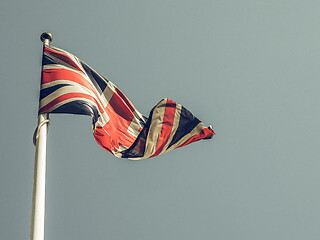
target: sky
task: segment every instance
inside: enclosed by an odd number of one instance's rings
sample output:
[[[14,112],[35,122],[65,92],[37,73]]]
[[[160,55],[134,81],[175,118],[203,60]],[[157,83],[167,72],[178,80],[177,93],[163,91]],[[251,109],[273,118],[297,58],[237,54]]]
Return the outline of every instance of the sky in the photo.
[[[274,0],[266,1],[244,0],[164,0],[160,1],[98,0],[85,1],[57,0],[2,0],[0,4],[0,68],[1,72],[0,177],[0,239],[13,240],[29,238],[34,160],[33,133],[36,129],[41,68],[42,44],[39,37],[43,31],[52,32],[53,38],[52,45],[71,52],[110,80],[125,93],[139,111],[146,115],[159,100],[167,97],[183,105],[207,125],[212,124],[216,134],[213,139],[194,143],[155,158],[138,161],[119,159],[100,148],[92,136],[90,116],[50,115],[50,126],[47,141],[47,166],[45,240],[65,239],[152,240],[270,240],[283,240],[320,239],[320,221],[319,103],[320,51],[320,2],[316,0]]]

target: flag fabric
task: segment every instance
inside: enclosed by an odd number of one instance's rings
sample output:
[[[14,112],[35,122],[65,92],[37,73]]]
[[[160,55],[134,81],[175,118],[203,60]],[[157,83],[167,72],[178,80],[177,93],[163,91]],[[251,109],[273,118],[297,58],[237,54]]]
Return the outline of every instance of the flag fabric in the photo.
[[[45,46],[43,51],[42,70],[41,88],[40,92],[39,113],[66,113],[73,114],[88,115],[92,117],[92,128],[95,139],[99,144],[103,148],[117,157],[135,160],[150,158],[199,140],[211,138],[214,134],[211,126],[207,128],[204,124],[191,114],[187,109],[171,100],[166,98],[161,100],[151,111],[148,118],[142,115],[133,105],[130,101],[112,82],[108,80],[75,56],[61,49],[51,46]]]

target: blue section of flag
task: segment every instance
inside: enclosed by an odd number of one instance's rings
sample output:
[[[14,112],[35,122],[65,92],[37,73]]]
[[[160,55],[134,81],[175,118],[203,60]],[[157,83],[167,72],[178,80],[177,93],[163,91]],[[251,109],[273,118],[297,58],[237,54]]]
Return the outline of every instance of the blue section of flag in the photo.
[[[180,119],[178,127],[174,136],[169,146],[170,147],[175,144],[183,137],[191,132],[200,122],[200,120],[195,117],[194,117],[192,113],[182,106],[181,112],[180,115]]]
[[[99,116],[99,112],[95,106],[91,104],[86,101],[80,100],[75,100],[68,103],[66,103],[52,111],[52,113],[69,113],[83,115],[87,115],[92,117],[93,118],[93,122],[94,124],[97,120]]]
[[[43,89],[40,92],[40,99],[42,99],[53,93],[57,90],[63,87],[68,86],[73,86],[70,84],[57,84],[59,85],[54,85],[54,86]]]
[[[97,89],[100,93],[100,94],[104,91],[107,86],[107,84],[108,80],[104,78],[100,75],[93,69],[89,66],[83,62],[81,62],[82,65],[86,73],[92,82],[97,88]]]
[[[46,55],[43,55],[42,64],[42,65],[57,64],[58,64],[58,62]]]

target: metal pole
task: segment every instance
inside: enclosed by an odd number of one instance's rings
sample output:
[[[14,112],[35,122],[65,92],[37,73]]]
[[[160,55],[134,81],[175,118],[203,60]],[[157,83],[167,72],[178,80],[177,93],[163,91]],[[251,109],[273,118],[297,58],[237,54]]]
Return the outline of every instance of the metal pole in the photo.
[[[46,139],[49,119],[48,118],[48,114],[39,114],[38,119],[38,125],[35,134],[35,157],[34,174],[33,185],[32,208],[31,217],[30,236],[30,240],[44,240],[44,228],[45,206],[45,191],[46,169]],[[41,36],[41,41],[43,42],[43,46],[48,45],[52,40],[52,35],[49,33],[43,33]]]

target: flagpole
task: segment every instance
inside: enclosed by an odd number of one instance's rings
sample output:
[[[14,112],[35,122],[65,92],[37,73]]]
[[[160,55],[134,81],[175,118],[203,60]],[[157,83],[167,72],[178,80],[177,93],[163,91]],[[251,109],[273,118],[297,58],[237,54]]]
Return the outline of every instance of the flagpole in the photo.
[[[33,182],[32,208],[31,215],[30,240],[44,240],[44,228],[45,206],[45,191],[46,169],[46,141],[48,126],[49,121],[48,114],[38,114],[38,125],[36,129],[34,137],[35,151],[34,177]],[[40,38],[43,43],[43,46],[48,45],[52,40],[52,35],[49,33],[43,33]]]

